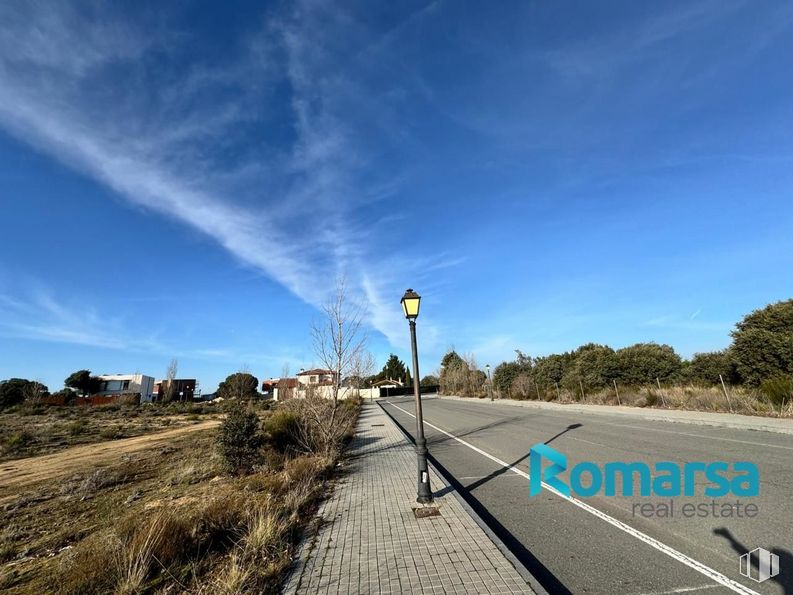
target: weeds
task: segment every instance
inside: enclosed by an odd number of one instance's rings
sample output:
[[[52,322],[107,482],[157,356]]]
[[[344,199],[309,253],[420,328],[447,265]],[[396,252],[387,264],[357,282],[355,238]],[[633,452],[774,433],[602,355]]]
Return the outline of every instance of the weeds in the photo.
[[[730,405],[721,386],[705,387],[692,385],[663,387],[659,389],[654,387],[639,387],[619,386],[619,403],[624,406],[641,407],[659,407],[697,411],[726,412],[754,415],[770,415],[786,417],[793,417],[793,378],[783,377],[768,381],[758,390],[742,387],[729,387]],[[586,398],[582,400],[580,390],[562,389],[558,392],[546,393],[546,399],[564,403],[580,403],[604,405],[617,405],[617,397],[614,388],[607,388],[596,391],[585,390]]]
[[[101,429],[99,433],[100,437],[106,440],[111,440],[119,438],[121,435],[121,428],[118,426],[108,426]]]
[[[34,437],[32,433],[26,430],[22,430],[8,436],[3,443],[4,450],[10,453],[15,453],[21,451],[34,442]]]
[[[82,419],[78,419],[66,425],[66,430],[70,436],[78,436],[85,433],[88,427],[88,425],[86,421]]]

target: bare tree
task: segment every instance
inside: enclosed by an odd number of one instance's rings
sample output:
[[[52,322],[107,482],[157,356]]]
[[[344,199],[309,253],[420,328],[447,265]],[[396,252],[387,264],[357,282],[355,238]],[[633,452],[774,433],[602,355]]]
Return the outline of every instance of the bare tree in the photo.
[[[350,365],[349,376],[353,382],[353,386],[356,390],[358,397],[360,394],[360,389],[363,388],[365,379],[373,374],[375,369],[375,361],[371,353],[367,349],[362,349],[352,361]]]
[[[174,357],[169,364],[166,371],[166,387],[164,397],[165,402],[170,402],[173,400],[175,388],[175,381],[178,371],[178,360]]]
[[[284,364],[282,368],[281,375],[277,384],[278,396],[278,401],[287,400],[292,397],[291,390],[289,386],[289,381],[290,369],[289,364]]]
[[[37,379],[26,384],[23,389],[23,393],[25,401],[35,404],[38,404],[48,393],[47,387]]]
[[[322,308],[322,320],[313,322],[311,330],[315,354],[325,368],[333,372],[333,385],[332,392],[334,407],[338,399],[340,383],[343,376],[349,374],[354,362],[359,359],[365,348],[367,337],[362,327],[366,309],[363,304],[350,300],[347,294],[346,283],[342,277],[336,280],[335,293]]]
[[[344,422],[344,415],[337,417],[339,388],[342,377],[350,372],[353,362],[357,361],[365,349],[367,337],[362,327],[366,310],[363,304],[348,299],[345,280],[339,277],[336,282],[335,292],[322,309],[323,318],[312,323],[311,331],[315,354],[322,364],[333,373],[332,398],[329,415],[318,417],[320,426],[317,430],[321,436],[338,436],[340,427]],[[306,400],[317,400],[307,390]]]

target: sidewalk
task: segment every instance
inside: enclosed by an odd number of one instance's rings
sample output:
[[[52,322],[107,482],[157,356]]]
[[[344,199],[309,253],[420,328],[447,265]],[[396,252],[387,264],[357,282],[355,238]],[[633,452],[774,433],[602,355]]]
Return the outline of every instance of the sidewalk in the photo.
[[[444,491],[434,501],[441,515],[417,519],[412,509],[421,507],[416,502],[416,457],[414,448],[378,405],[367,403],[363,407],[351,449],[352,460],[345,474],[335,487],[333,496],[323,504],[319,512],[324,521],[316,536],[309,536],[301,547],[298,564],[283,591],[288,594],[449,593],[534,593],[511,563],[477,524],[434,470],[429,471],[434,492]]]
[[[496,399],[493,404],[499,405],[601,415],[620,416],[627,418],[684,423],[696,425],[703,425],[745,430],[754,430],[788,434],[793,434],[793,420],[788,418],[778,418],[727,413],[654,408],[643,408],[623,406],[549,402],[529,400],[523,401],[508,399]],[[488,399],[466,398],[448,395],[433,396],[442,400],[451,400],[469,402],[490,403]]]

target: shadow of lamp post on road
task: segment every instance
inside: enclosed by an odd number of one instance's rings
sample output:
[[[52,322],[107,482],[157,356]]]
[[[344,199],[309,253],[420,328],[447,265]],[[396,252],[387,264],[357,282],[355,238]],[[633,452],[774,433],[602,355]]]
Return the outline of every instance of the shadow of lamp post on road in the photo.
[[[409,321],[411,340],[413,367],[413,379],[416,414],[416,450],[418,462],[418,477],[417,502],[423,504],[431,503],[433,499],[430,485],[427,460],[426,440],[424,434],[422,409],[420,389],[416,334],[416,322],[419,312],[421,296],[409,288],[402,297],[401,302],[405,316]]]

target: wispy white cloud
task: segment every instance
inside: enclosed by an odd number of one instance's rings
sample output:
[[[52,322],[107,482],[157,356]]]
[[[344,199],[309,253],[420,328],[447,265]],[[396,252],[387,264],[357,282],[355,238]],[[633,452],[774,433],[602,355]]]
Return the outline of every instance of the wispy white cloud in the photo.
[[[130,348],[119,321],[108,318],[103,319],[92,309],[83,304],[70,306],[57,302],[48,292],[37,290],[22,299],[4,294],[0,294],[0,335],[13,338],[20,338],[98,347],[108,349],[125,349]]]
[[[248,363],[271,368],[279,366],[286,361],[300,362],[299,354],[289,351],[282,345],[272,352],[255,352],[230,346],[197,347],[180,345],[177,339],[164,340],[156,334],[148,334],[121,316],[110,316],[87,304],[84,299],[59,300],[54,293],[39,283],[33,283],[30,288],[20,292],[18,285],[13,295],[7,292],[7,287],[0,292],[0,337],[76,345],[139,354],[152,354],[168,358],[172,357],[210,361],[219,361],[238,366]]]
[[[180,61],[179,40],[156,21],[134,24],[113,12],[112,6],[96,4],[81,10],[64,2],[53,5],[9,2],[0,6],[0,125],[14,135],[110,187],[131,204],[173,218],[205,234],[243,262],[270,277],[310,304],[322,303],[335,275],[346,274],[352,290],[371,299],[372,325],[395,341],[390,312],[395,306],[380,299],[366,271],[377,268],[376,259],[362,249],[353,213],[357,201],[367,201],[372,192],[355,184],[352,174],[363,162],[350,126],[339,113],[338,104],[347,80],[335,69],[334,56],[327,48],[334,35],[319,3],[297,3],[291,13],[278,15],[235,49],[229,64],[211,65],[194,60],[186,66]],[[271,88],[283,80],[289,84],[295,137],[288,148],[267,141],[267,121],[273,108]],[[256,130],[268,148],[253,152],[240,150],[248,130]],[[237,148],[243,157],[228,158]],[[317,41],[318,35],[329,40],[328,45]],[[275,57],[286,55],[285,67]]]

